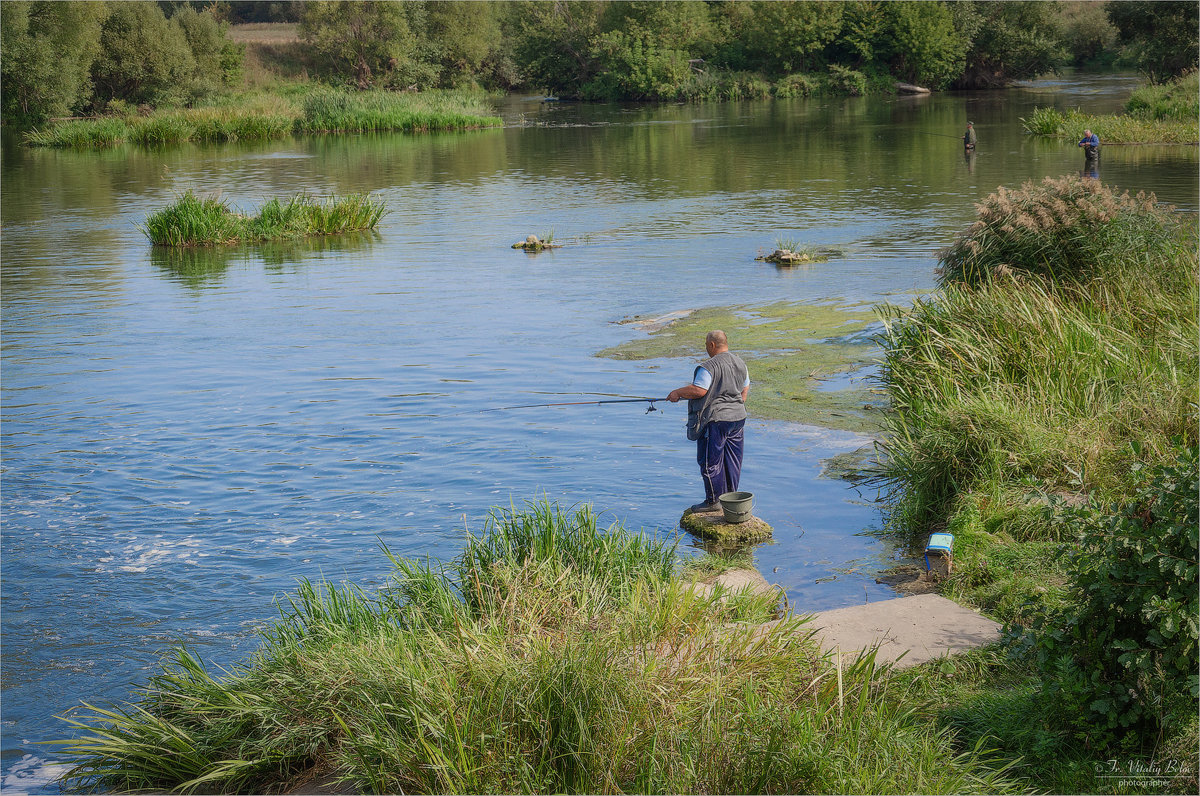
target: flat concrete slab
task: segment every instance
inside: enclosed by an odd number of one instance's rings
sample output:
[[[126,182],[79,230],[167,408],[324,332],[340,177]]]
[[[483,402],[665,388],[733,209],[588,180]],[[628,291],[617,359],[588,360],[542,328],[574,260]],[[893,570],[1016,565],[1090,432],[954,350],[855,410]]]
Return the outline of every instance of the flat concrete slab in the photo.
[[[700,595],[706,597],[718,588],[722,589],[727,592],[736,592],[747,590],[754,595],[765,595],[782,596],[782,592],[777,587],[770,584],[757,569],[733,569],[723,573],[708,581],[699,581],[692,584],[692,589]]]
[[[813,615],[811,627],[817,629],[814,637],[826,651],[839,648],[843,654],[854,654],[878,644],[877,662],[895,663],[897,668],[905,668],[997,641],[1000,637],[1000,624],[937,594],[923,594],[817,613]]]

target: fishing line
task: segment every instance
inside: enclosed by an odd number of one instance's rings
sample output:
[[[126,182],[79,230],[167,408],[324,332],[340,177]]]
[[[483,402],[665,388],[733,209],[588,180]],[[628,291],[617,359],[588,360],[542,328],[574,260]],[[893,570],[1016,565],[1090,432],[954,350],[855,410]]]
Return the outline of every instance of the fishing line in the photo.
[[[591,405],[622,403],[633,403],[650,402],[646,413],[661,411],[655,406],[656,402],[668,400],[664,398],[623,398],[621,399],[609,399],[585,401],[545,403],[507,406],[475,410],[478,413],[514,410],[517,409]]]

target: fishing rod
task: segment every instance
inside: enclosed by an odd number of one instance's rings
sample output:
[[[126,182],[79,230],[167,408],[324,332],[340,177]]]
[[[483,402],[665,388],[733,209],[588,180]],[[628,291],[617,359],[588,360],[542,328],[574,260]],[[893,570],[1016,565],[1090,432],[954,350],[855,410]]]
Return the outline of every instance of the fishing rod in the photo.
[[[933,136],[953,138],[958,140],[962,140],[962,135],[956,135],[944,134],[926,131],[916,130],[915,132],[919,134],[929,135]]]
[[[646,413],[661,411],[656,408],[655,403],[661,401],[666,401],[666,398],[623,398],[621,399],[609,399],[588,401],[566,402],[546,403],[497,407],[479,410],[478,412],[490,412],[529,408],[537,408],[567,406],[594,405],[620,403],[631,403],[650,402]]]

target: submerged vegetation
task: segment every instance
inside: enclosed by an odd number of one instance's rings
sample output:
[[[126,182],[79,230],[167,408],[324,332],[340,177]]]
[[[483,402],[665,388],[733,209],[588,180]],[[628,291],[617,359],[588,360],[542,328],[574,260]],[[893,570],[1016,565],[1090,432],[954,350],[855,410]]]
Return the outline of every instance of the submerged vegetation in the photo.
[[[933,729],[892,693],[869,657],[842,668],[815,647],[800,618],[764,625],[776,598],[739,593],[702,596],[675,575],[675,546],[629,533],[619,526],[603,530],[588,507],[571,513],[543,503],[494,514],[485,535],[468,537],[463,554],[448,566],[394,558],[392,577],[376,592],[324,583],[300,585],[250,661],[216,675],[183,649],[142,690],[136,703],[108,708],[85,706],[68,719],[82,734],[63,744],[76,763],[66,777],[72,784],[120,791],[265,792],[284,789],[314,767],[365,792],[465,793],[660,792],[690,793],[1013,792],[1018,788],[977,749],[957,749],[947,731]]]
[[[340,198],[331,197],[322,202],[302,193],[284,201],[274,198],[263,204],[257,215],[251,216],[235,212],[226,202],[214,197],[198,197],[189,190],[175,203],[149,216],[142,230],[154,245],[176,247],[216,246],[329,235],[374,228],[386,211],[384,203],[369,196],[358,194]]]
[[[598,352],[597,356],[619,359],[640,360],[664,357],[697,357],[703,354],[705,334],[716,327],[726,331],[735,350],[747,360],[753,384],[748,401],[748,409],[755,416],[856,431],[878,431],[881,411],[886,405],[886,396],[862,384],[844,389],[826,389],[824,381],[845,376],[872,364],[878,356],[868,331],[876,319],[870,306],[779,302],[771,305],[706,308],[684,313],[641,338]],[[645,321],[632,319],[623,322],[645,325]]]
[[[893,402],[878,477],[893,489],[892,529],[918,550],[930,531],[948,530],[955,535],[955,569],[944,591],[1008,621],[1023,657],[993,667],[999,679],[1013,675],[1045,705],[1038,733],[1030,734],[1020,707],[994,735],[1044,769],[1040,776],[1061,783],[1055,761],[1096,755],[1154,757],[1190,747],[1190,776],[1195,778],[1195,690],[1197,527],[1198,275],[1196,222],[1142,196],[1120,195],[1094,181],[1068,177],[996,192],[980,204],[978,222],[943,254],[942,290],[908,309],[886,309],[883,376]],[[990,698],[1014,709],[1014,697],[997,690]],[[1170,787],[1192,788],[1186,775]]]

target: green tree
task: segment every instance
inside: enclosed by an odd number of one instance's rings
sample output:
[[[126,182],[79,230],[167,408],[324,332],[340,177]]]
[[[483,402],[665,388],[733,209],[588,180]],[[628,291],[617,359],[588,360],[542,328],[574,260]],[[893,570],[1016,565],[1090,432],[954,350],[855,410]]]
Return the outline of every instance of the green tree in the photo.
[[[1025,0],[1018,2],[996,2],[982,0],[953,4],[958,28],[964,39],[969,42],[965,66],[953,85],[958,88],[1001,88],[1015,80],[1032,78],[1050,72],[1068,60],[1069,56],[1058,37],[1054,16],[1056,12],[1055,4]]]
[[[92,67],[92,79],[97,100],[106,101],[114,99],[156,105],[183,101],[187,95],[186,91],[195,70],[195,62],[186,38],[180,27],[169,22],[157,4],[150,2],[119,2],[111,4],[109,14],[102,27],[100,41],[100,51]]]
[[[100,48],[101,26],[109,9],[102,3],[25,2],[14,0],[0,4],[0,79],[3,85],[2,99],[3,117],[6,122],[38,123],[50,117],[67,115],[83,106],[91,97],[90,67]]]
[[[601,19],[607,3],[584,0],[524,0],[514,4],[509,24],[515,59],[524,69],[526,84],[555,92],[565,97],[580,98],[584,85],[590,81],[598,66],[592,51],[592,39],[601,32]]]
[[[965,62],[966,42],[956,28],[950,9],[946,4],[929,2],[886,2],[880,7],[883,17],[883,23],[880,29],[881,36],[876,46],[877,55],[895,76],[936,89],[943,88],[961,73]]]
[[[871,63],[876,59],[878,48],[883,40],[887,22],[883,3],[878,0],[853,0],[843,4],[842,27],[837,38],[830,46],[831,62],[858,68]]]
[[[695,57],[703,57],[711,51],[715,32],[708,3],[691,0],[680,0],[676,2],[662,2],[654,0],[622,0],[607,4],[601,23],[605,31],[625,31],[645,40],[657,48],[684,52]]]
[[[824,48],[836,39],[842,28],[843,4],[805,0],[787,0],[783,2],[755,2],[751,4],[752,11],[743,26],[742,33],[749,56],[760,69],[775,74],[812,70],[822,65]]]
[[[700,2],[638,2],[609,3],[601,20],[603,31],[592,39],[590,48],[600,73],[583,88],[586,96],[604,99],[674,99],[692,77],[692,60],[702,60],[710,53],[713,45],[713,29],[707,4]]]
[[[1082,66],[1112,59],[1116,52],[1117,30],[1111,23],[1102,4],[1083,0],[1055,4],[1055,24],[1059,38],[1067,49],[1075,66]]]
[[[449,87],[472,82],[484,73],[488,64],[495,63],[502,39],[499,12],[494,2],[452,2],[448,0],[433,0],[426,4],[426,27],[431,57],[440,67],[440,83]]]
[[[1200,7],[1196,2],[1110,2],[1105,5],[1108,17],[1118,31],[1120,42],[1130,50],[1139,68],[1154,82],[1164,82],[1198,66]]]
[[[315,0],[304,4],[301,14],[300,35],[322,57],[328,60],[339,73],[349,73],[359,89],[366,89],[378,82],[393,85],[415,84],[419,87],[428,87],[436,78],[436,68],[417,55],[418,33],[424,33],[424,4],[419,2],[389,2],[385,0],[366,0],[359,2],[344,0]]]
[[[195,66],[191,81],[190,92],[194,98],[215,92],[223,85],[230,85],[240,75],[242,60],[242,47],[226,38],[227,25],[216,18],[210,8],[199,12],[189,4],[177,9],[171,18],[171,23],[181,30],[191,52]]]

